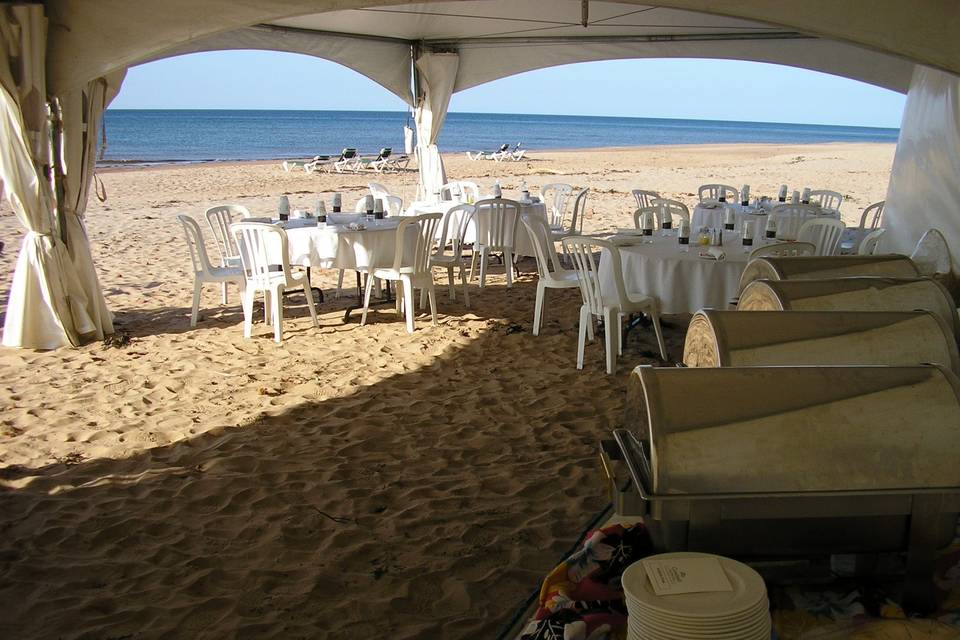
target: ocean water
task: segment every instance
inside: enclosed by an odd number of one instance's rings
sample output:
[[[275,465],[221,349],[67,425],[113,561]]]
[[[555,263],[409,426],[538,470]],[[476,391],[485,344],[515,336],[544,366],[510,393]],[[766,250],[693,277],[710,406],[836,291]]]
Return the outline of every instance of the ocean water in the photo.
[[[107,145],[104,160],[106,164],[304,158],[320,154],[335,154],[345,147],[357,147],[363,154],[371,154],[388,145],[398,152],[403,150],[403,125],[410,120],[405,112],[345,111],[215,110],[131,110],[109,109],[105,115]],[[439,143],[441,151],[492,150],[507,142],[512,146],[519,142],[529,150],[686,144],[741,143],[897,142],[898,129],[880,128],[701,120],[545,115],[449,113]]]

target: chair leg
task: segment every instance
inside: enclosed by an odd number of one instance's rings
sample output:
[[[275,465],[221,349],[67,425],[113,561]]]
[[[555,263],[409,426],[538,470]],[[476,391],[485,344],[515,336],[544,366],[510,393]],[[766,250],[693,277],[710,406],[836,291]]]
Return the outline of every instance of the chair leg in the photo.
[[[538,280],[535,303],[533,330],[533,335],[538,337],[541,325],[545,293],[545,288],[543,280]]]
[[[462,283],[463,289],[463,293],[465,302],[465,306],[468,310],[470,306],[469,300],[468,283],[466,273],[463,267],[461,265],[460,274],[460,278]]]
[[[586,305],[582,305],[580,309],[579,329],[578,340],[577,365],[577,369],[581,370],[583,367],[584,354],[587,330],[590,323],[592,323],[592,317]]]
[[[370,302],[374,278],[370,275],[369,275],[366,283],[364,295],[364,304],[361,319],[361,326],[365,326]]]
[[[408,333],[414,333],[414,289],[412,281],[406,274],[403,278],[403,290],[405,310],[406,326]]]
[[[508,249],[504,251],[504,262],[506,277],[507,287],[511,289],[513,280],[513,269],[514,267],[512,251]]]
[[[402,295],[403,285],[402,281],[398,280],[395,285],[395,307],[397,314],[403,314],[403,300]]]
[[[650,314],[651,319],[654,326],[656,336],[662,359],[666,362],[668,359],[667,352],[660,322],[659,313],[654,309]]]
[[[337,289],[335,295],[335,299],[339,299],[341,295],[344,275],[344,269],[340,269],[338,274]]]
[[[318,328],[319,324],[316,310],[313,298],[312,288],[308,277],[304,285],[304,293],[307,300],[307,304],[313,324],[314,328]]]
[[[421,310],[425,309],[427,301],[427,291],[425,287],[421,287],[419,301],[418,305],[418,309]]]
[[[195,277],[192,301],[192,306],[190,326],[195,328],[198,321],[200,300],[202,283],[199,279]]]
[[[622,327],[623,325],[623,314],[619,311],[616,316],[617,321],[616,326],[616,337],[618,349],[617,350],[617,355],[620,356],[623,354],[623,342],[624,344]]]
[[[282,343],[283,306],[283,293],[284,289],[283,285],[279,285],[273,295],[274,319],[274,339],[276,343]]]
[[[618,327],[614,327],[614,318],[619,318],[619,313],[616,309],[608,308],[604,309],[606,364],[606,370],[608,375],[613,373],[615,367],[617,355],[617,339]]]
[[[264,323],[268,326],[270,326],[272,321],[272,298],[270,290],[264,290]]]
[[[591,313],[587,327],[587,336],[590,342],[593,342],[595,338],[594,331],[594,319]]]
[[[256,289],[252,287],[247,287],[243,294],[244,332],[244,338],[250,338],[252,334],[252,327],[254,310],[253,310],[256,294]]]
[[[487,247],[483,247],[481,251],[479,269],[480,267],[480,288],[485,288],[485,283],[486,273],[489,255]]]
[[[435,288],[432,281],[427,288],[429,300],[432,319],[432,325],[437,326],[438,322],[437,309],[437,305]]]
[[[448,281],[448,294],[450,299],[455,301],[456,299],[454,279],[454,269],[451,265],[447,267]]]
[[[470,272],[469,276],[469,280],[472,281],[476,278],[476,265],[478,257],[478,253],[476,250],[476,246],[471,252]]]

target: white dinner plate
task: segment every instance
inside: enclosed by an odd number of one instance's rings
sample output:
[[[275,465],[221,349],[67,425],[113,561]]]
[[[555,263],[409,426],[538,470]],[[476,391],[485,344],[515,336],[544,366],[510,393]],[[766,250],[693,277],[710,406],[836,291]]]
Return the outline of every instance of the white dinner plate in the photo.
[[[733,591],[693,593],[659,596],[654,593],[642,560],[631,565],[624,572],[621,579],[625,595],[643,610],[658,611],[671,616],[698,618],[734,617],[756,607],[759,601],[766,596],[765,584],[759,574],[749,566],[731,559],[715,555],[691,552],[680,552],[652,556],[648,559],[664,560],[701,557],[718,559],[733,587]]]

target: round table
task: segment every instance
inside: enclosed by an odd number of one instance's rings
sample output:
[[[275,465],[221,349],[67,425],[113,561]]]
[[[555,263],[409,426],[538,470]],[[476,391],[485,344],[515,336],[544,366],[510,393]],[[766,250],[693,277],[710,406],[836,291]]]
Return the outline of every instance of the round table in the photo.
[[[312,267],[363,270],[392,267],[396,250],[396,231],[400,221],[396,217],[367,221],[364,214],[328,214],[327,226],[318,226],[315,219],[290,220],[282,224],[287,232],[290,264]],[[404,256],[412,259],[416,249],[417,235],[416,225],[407,229],[404,241]],[[363,229],[354,228],[357,224],[364,225]]]
[[[661,313],[693,313],[702,308],[726,309],[730,300],[737,296],[740,278],[749,257],[738,233],[725,232],[725,244],[722,248],[727,256],[722,260],[700,258],[699,253],[710,248],[696,245],[679,245],[674,231],[666,236],[655,235],[645,238],[639,236],[615,237],[619,245],[624,279],[627,291],[655,297],[659,300]],[[603,250],[598,268],[601,289],[605,294],[615,292],[615,282],[608,250]]]
[[[723,228],[726,218],[726,213],[728,209],[733,211],[735,216],[735,231],[742,232],[743,227],[746,222],[753,222],[753,238],[764,237],[768,218],[773,213],[773,208],[781,203],[768,201],[765,205],[757,206],[726,203],[722,205],[715,203],[701,203],[696,206],[691,216],[691,233],[696,234],[701,227],[718,229]],[[832,209],[822,209],[822,213],[818,215],[806,215],[789,219],[780,218],[777,222],[777,229],[776,238],[783,240],[795,240],[799,231],[800,226],[807,220],[817,217],[826,217],[839,218],[839,212]]]

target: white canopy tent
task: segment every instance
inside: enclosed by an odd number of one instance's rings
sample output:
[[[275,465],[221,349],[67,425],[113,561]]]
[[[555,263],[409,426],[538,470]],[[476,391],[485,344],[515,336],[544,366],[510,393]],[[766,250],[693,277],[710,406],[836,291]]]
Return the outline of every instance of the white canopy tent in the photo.
[[[956,131],[960,111],[956,99],[960,69],[960,15],[953,0],[927,0],[919,5],[893,0],[813,0],[771,3],[765,0],[666,0],[654,6],[628,0],[445,0],[437,2],[399,3],[395,0],[178,0],[155,3],[144,0],[48,0],[42,4],[52,25],[46,46],[36,52],[40,69],[46,54],[46,92],[62,105],[65,149],[57,219],[86,297],[68,295],[77,330],[56,311],[56,296],[46,301],[29,298],[8,306],[4,344],[41,348],[77,342],[79,335],[109,332],[109,319],[90,259],[81,220],[92,173],[92,142],[101,114],[129,66],[184,53],[228,49],[267,49],[305,53],[341,63],[371,78],[415,107],[422,195],[432,194],[445,178],[436,144],[452,93],[523,71],[580,61],[650,57],[724,58],[770,62],[837,74],[910,94],[886,212],[892,249],[907,250],[918,229],[907,217],[925,210],[924,224],[939,226],[954,247],[960,240],[960,197],[955,188],[930,192],[931,182],[918,183],[915,168],[937,153],[940,184],[956,183],[956,168],[957,146],[949,134],[916,151],[917,131]],[[33,323],[25,308],[45,304],[61,322],[44,325],[42,341],[21,330]],[[27,263],[24,269],[38,282],[64,281],[55,265],[41,273]],[[27,112],[15,99],[5,104],[8,119]],[[3,156],[0,176],[26,160]],[[923,108],[932,93],[942,97],[945,90],[954,100],[938,99],[938,109]],[[54,221],[54,198],[37,205]],[[5,179],[13,199],[26,187]]]

